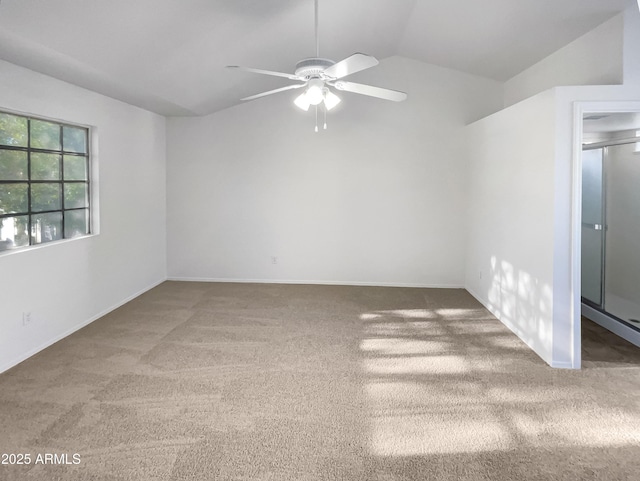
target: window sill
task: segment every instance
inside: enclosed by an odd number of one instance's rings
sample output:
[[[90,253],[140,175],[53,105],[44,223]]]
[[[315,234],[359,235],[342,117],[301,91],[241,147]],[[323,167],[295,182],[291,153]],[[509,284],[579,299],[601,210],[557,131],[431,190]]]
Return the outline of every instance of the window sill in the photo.
[[[62,245],[73,242],[81,241],[93,238],[100,235],[97,233],[67,239],[63,239],[34,245],[14,248],[0,251],[0,258],[4,257],[33,251],[38,250],[49,247]]]

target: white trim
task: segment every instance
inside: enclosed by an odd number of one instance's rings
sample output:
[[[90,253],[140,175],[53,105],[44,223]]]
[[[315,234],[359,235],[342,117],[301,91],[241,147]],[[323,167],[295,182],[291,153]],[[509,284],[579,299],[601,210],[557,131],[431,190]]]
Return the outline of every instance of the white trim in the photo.
[[[584,304],[582,304],[583,314],[584,316],[608,330],[637,346],[640,347],[640,332],[627,326],[623,323],[612,318],[603,313]]]
[[[640,112],[640,102],[636,101],[575,101],[573,107],[574,116],[573,122],[572,182],[571,205],[571,277],[570,294],[572,333],[572,368],[580,368],[581,362],[581,318],[583,306],[581,300],[581,256],[582,196],[582,156],[583,122],[584,114],[595,113],[627,113]]]
[[[92,233],[86,235],[47,242],[25,246],[22,246],[11,249],[0,251],[0,257],[12,255],[16,255],[27,252],[35,251],[41,249],[62,245],[72,242],[82,241],[91,239],[100,235],[96,233]]]
[[[572,362],[551,362],[550,365],[552,368],[561,369],[580,369],[580,366],[576,367],[575,368]]]
[[[581,312],[580,308],[581,298],[581,240],[582,218],[582,155],[583,121],[584,112],[582,103],[574,102],[573,136],[574,142],[572,150],[572,181],[571,204],[571,219],[570,290],[571,353],[572,367],[579,369],[581,365]]]
[[[265,279],[249,279],[227,278],[210,278],[188,277],[168,277],[167,281],[192,282],[229,283],[249,283],[272,284],[318,285],[333,285],[356,286],[387,287],[427,288],[439,288],[464,289],[464,285],[432,284],[396,283],[353,281],[301,280]]]
[[[129,302],[139,296],[163,283],[167,279],[162,279],[156,282],[97,314],[89,319],[82,322],[61,334],[35,348],[0,366],[0,374],[15,366],[48,347],[72,334],[77,331],[114,310]]]

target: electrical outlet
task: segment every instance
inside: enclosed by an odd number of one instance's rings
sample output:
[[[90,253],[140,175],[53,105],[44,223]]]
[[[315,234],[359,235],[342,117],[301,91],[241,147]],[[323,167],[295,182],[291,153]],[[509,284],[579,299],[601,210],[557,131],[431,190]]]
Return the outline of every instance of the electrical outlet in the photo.
[[[23,326],[25,326],[31,323],[31,312],[23,312]]]
[[[271,259],[271,263],[275,265],[276,264],[278,263],[278,258],[276,256],[272,256]]]

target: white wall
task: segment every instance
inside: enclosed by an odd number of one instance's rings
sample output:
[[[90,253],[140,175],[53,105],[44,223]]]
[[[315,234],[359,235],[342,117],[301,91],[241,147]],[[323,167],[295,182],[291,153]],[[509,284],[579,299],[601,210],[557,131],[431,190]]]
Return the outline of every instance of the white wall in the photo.
[[[297,110],[291,103],[297,92],[280,94],[251,102],[202,118],[176,118],[168,120],[168,266],[169,278],[251,280],[439,286],[462,286],[464,282],[465,191],[462,179],[465,175],[464,124],[501,108],[502,90],[500,83],[394,56],[353,80],[408,91],[409,101],[394,103],[340,92],[344,102],[329,115],[329,130],[314,134],[314,115]]]
[[[165,118],[11,64],[0,61],[0,108],[96,127],[98,144],[93,147],[99,165],[100,235],[0,255],[0,371],[13,365],[142,291],[166,278],[166,199]],[[22,315],[26,310],[32,313],[32,323],[22,327]]]
[[[586,112],[611,112],[640,111],[640,86],[623,86],[559,87],[530,98],[473,124],[468,127],[469,162],[469,213],[465,287],[550,364],[556,367],[580,367],[580,239],[581,217],[580,202],[582,109]]]
[[[623,73],[624,79],[623,83],[626,85],[640,85],[640,11],[635,1],[632,1],[624,12],[624,36],[623,59]]]
[[[466,233],[466,266],[465,287],[469,291],[548,363],[552,363],[553,297],[554,220],[555,108],[553,91],[547,91],[472,124],[466,129],[468,150],[468,219]]]
[[[505,83],[505,106],[512,105],[531,96],[556,86],[587,85],[614,85],[623,83],[623,32],[626,21],[625,14],[620,14],[606,22],[517,75]]]

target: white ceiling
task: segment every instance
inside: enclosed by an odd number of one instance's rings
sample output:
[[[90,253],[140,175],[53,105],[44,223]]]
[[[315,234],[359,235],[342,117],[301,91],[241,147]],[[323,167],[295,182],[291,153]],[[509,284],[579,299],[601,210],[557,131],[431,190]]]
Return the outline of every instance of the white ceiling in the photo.
[[[292,73],[297,60],[315,55],[313,0],[0,0],[0,58],[165,115],[204,115],[235,105],[241,97],[286,85],[288,80],[224,69],[230,64]],[[620,12],[629,0],[320,0],[320,55],[337,61],[355,52],[363,52],[382,59],[391,55],[399,55],[498,80],[506,80]]]
[[[626,113],[612,113],[584,114],[583,133],[606,133],[619,132],[631,130],[640,130],[640,113],[632,112]]]

